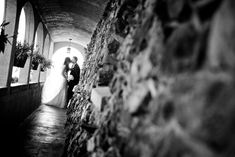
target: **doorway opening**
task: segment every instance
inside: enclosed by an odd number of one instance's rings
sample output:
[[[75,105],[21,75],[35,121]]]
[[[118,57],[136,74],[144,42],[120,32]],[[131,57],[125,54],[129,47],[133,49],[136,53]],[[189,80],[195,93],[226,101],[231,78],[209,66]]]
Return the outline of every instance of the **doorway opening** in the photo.
[[[73,58],[71,57],[76,56],[78,59],[77,65],[78,64],[80,68],[81,69],[82,69],[84,61],[84,57],[80,51],[73,47],[71,47],[70,53],[67,53],[67,47],[63,47],[59,49],[53,54],[52,59],[52,66],[53,64],[56,65],[62,65],[66,57],[68,57]]]

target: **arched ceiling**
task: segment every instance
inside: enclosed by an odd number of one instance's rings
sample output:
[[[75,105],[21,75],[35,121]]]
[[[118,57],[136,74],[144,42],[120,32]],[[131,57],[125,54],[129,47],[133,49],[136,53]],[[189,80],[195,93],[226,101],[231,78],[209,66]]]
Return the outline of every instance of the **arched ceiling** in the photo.
[[[72,37],[72,41],[85,47],[89,42],[93,31],[96,25],[100,19],[106,6],[107,0],[34,0],[38,11],[41,16],[43,21],[48,29],[52,38],[56,42],[61,42],[68,41]]]

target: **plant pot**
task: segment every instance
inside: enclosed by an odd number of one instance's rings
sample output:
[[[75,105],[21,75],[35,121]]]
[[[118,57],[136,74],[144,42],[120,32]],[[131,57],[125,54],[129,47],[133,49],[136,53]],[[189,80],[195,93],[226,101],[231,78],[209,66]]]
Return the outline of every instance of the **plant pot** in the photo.
[[[18,67],[23,68],[27,60],[27,56],[24,56],[26,57],[21,57],[23,58],[19,59],[15,57],[14,64],[14,66]]]
[[[40,68],[42,73],[43,72],[45,71],[45,68],[42,67]]]
[[[38,68],[39,63],[37,62],[32,62],[32,68],[33,70],[37,70]]]

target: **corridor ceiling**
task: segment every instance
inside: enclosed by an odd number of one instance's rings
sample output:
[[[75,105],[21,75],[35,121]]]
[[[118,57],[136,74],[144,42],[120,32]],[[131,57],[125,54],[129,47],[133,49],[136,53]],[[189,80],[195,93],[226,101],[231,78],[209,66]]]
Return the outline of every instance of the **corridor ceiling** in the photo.
[[[100,19],[106,6],[107,0],[37,0],[34,1],[43,21],[48,29],[54,42],[60,42],[69,41],[71,37],[72,41],[85,47],[89,43],[92,33]]]

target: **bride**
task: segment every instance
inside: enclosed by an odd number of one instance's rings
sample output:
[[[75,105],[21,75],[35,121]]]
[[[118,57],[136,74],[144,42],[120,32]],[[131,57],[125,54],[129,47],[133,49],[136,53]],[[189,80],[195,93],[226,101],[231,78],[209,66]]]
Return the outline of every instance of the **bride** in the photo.
[[[66,57],[64,61],[65,62],[61,64],[61,62],[58,64],[53,64],[50,73],[45,82],[43,87],[42,94],[42,104],[51,105],[61,108],[65,108],[67,102],[66,97],[67,99],[67,75],[69,68],[69,64],[71,61],[69,57]]]

